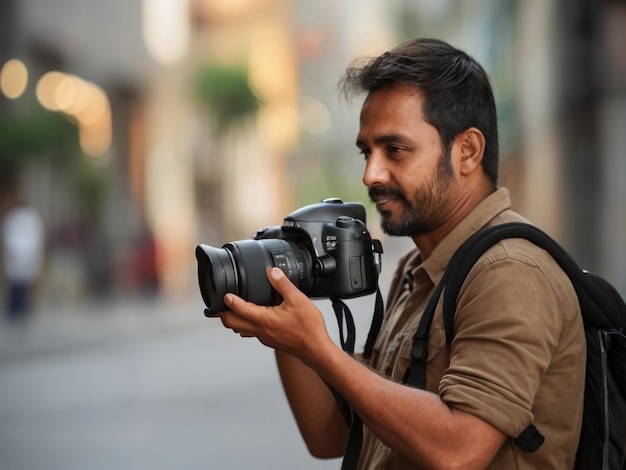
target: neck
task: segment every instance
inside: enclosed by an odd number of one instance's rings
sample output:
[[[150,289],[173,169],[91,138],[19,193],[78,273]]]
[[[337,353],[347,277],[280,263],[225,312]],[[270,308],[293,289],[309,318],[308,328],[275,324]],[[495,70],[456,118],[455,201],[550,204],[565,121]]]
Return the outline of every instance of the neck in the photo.
[[[422,255],[423,259],[427,259],[439,243],[466,217],[486,198],[494,191],[493,187],[486,181],[477,188],[475,187],[471,192],[459,194],[451,203],[448,216],[443,223],[430,232],[414,235],[412,239]]]

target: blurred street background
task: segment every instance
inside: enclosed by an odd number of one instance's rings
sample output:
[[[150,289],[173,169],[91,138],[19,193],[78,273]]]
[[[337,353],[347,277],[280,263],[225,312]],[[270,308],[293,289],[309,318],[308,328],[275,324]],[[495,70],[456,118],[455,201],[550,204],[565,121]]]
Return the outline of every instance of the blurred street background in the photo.
[[[63,469],[67,470],[100,469],[330,469],[339,467],[338,461],[318,461],[308,455],[286,403],[274,364],[273,352],[254,341],[243,341],[236,335],[224,329],[219,321],[200,318],[201,306],[196,303],[187,303],[174,309],[158,302],[129,302],[108,305],[91,311],[45,311],[19,337],[2,335],[0,354],[0,467],[4,469]]]
[[[316,461],[308,455],[286,404],[270,350],[223,329],[219,320],[203,318],[193,249],[198,242],[219,247],[229,241],[247,239],[261,227],[280,224],[284,216],[300,207],[333,196],[367,205],[369,231],[385,245],[381,289],[386,292],[395,261],[411,244],[382,235],[361,181],[363,162],[354,145],[360,102],[347,103],[337,94],[336,83],[353,58],[377,54],[408,38],[437,36],[467,51],[482,63],[492,78],[500,120],[501,184],[509,188],[515,207],[559,240],[585,268],[605,276],[626,296],[626,0],[167,0],[0,0],[0,308],[0,469],[173,469],[220,468],[297,469],[339,468],[340,461]],[[359,343],[364,342],[374,301],[368,297],[353,301]],[[323,299],[319,303],[334,334],[335,321]]]

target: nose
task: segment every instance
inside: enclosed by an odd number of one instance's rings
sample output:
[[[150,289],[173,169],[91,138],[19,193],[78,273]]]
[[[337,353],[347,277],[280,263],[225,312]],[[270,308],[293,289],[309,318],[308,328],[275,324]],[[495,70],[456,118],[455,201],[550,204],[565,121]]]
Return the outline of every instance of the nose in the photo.
[[[363,183],[368,187],[372,187],[378,185],[383,185],[389,182],[389,173],[384,164],[384,160],[372,152],[368,158],[366,164],[362,179]]]

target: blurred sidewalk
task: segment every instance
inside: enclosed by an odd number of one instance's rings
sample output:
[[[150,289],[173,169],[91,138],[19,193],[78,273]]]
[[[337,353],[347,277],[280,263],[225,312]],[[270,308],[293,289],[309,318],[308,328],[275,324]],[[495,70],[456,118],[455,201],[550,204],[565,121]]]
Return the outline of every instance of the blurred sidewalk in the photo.
[[[300,469],[315,470],[338,468],[338,462],[318,460],[308,454],[285,398],[275,365],[274,353],[254,340],[244,340],[221,326],[220,320],[204,318],[200,299],[190,295],[188,300],[173,303],[158,299],[116,299],[105,304],[68,308],[40,309],[23,331],[9,330],[3,321],[0,343],[0,469],[100,470],[130,470],[141,469],[164,470],[227,469],[251,468],[262,470]]]
[[[0,360],[26,355],[57,352],[136,338],[181,329],[192,329],[207,321],[203,314],[203,307],[200,299],[189,299],[176,303],[156,297],[151,298],[115,298],[107,301],[87,303],[70,306],[47,308],[41,304],[24,325],[12,325],[3,320],[0,329]]]

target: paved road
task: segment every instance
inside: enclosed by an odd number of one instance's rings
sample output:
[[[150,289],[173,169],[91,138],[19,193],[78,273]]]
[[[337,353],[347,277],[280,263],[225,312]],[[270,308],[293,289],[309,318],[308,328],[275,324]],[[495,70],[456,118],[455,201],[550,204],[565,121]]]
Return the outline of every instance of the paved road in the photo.
[[[203,318],[199,304],[174,306],[159,302],[132,301],[87,308],[39,312],[25,331],[18,334],[4,327],[0,341],[0,468],[21,470],[174,469],[337,469],[341,461],[319,461],[310,457],[301,441],[284,397],[274,365],[273,353],[254,340],[241,338],[223,328],[217,320]]]

